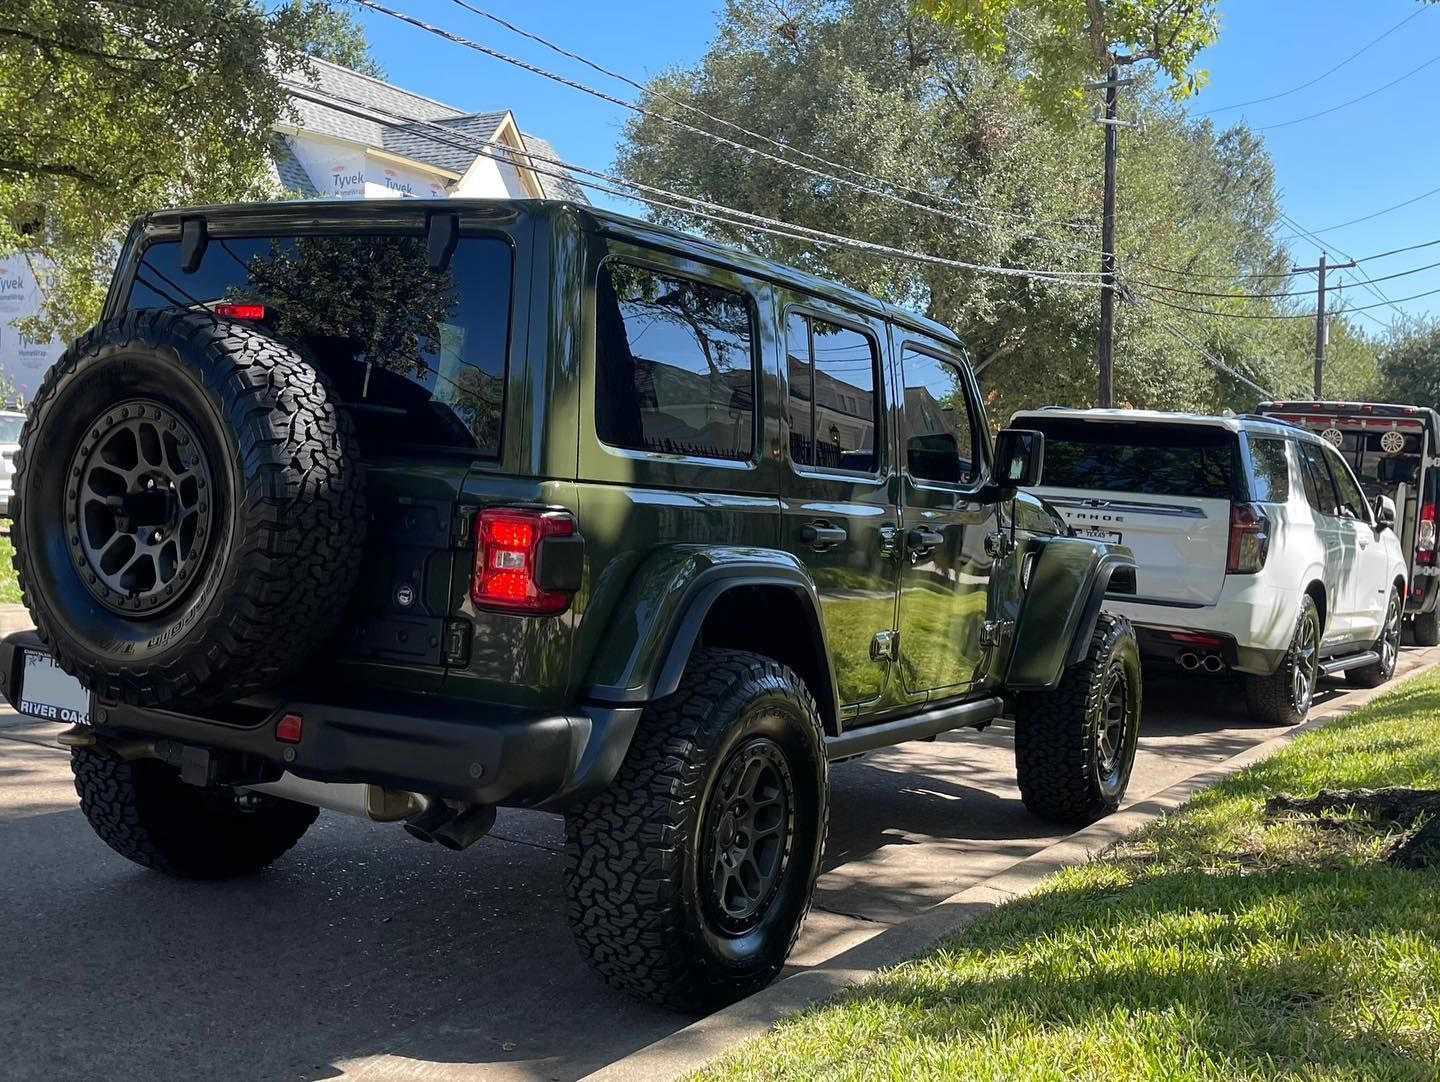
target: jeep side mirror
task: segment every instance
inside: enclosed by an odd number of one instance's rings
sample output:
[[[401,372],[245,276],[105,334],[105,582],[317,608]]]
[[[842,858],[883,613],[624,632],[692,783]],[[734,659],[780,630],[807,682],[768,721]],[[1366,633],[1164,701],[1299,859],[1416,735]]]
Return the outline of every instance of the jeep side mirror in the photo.
[[[1013,490],[1038,484],[1043,474],[1044,452],[1044,435],[1040,431],[1020,429],[1003,429],[997,435],[994,446],[994,462],[991,483],[1004,490]]]
[[[1397,516],[1395,502],[1389,497],[1381,495],[1376,497],[1374,504],[1374,510],[1377,529],[1393,529]]]

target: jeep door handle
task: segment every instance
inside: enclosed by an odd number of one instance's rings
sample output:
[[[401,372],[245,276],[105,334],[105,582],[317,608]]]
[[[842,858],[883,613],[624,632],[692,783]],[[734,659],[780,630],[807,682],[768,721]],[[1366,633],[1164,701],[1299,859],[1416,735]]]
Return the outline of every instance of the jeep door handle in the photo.
[[[848,537],[846,529],[821,522],[803,524],[798,534],[802,543],[817,550],[823,550],[844,543]]]
[[[914,555],[921,556],[926,555],[944,542],[944,534],[940,531],[927,526],[916,526],[909,530],[906,536],[907,546]]]

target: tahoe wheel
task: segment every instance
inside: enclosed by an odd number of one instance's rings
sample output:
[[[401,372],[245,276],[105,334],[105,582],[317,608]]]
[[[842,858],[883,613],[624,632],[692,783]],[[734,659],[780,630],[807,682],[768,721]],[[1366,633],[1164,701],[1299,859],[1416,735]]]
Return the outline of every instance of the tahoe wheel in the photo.
[[[1413,645],[1423,647],[1431,647],[1440,645],[1440,605],[1429,613],[1418,613],[1409,620],[1410,638]]]
[[[1047,820],[1068,824],[1087,824],[1117,809],[1131,777],[1138,740],[1142,700],[1140,657],[1134,630],[1124,617],[1101,612],[1082,660],[1066,669],[1056,689],[1020,695],[1016,705],[1015,750],[1019,786],[1024,804],[1031,812]]]
[[[1306,593],[1301,600],[1301,605],[1290,647],[1278,669],[1270,675],[1245,675],[1244,683],[1248,710],[1252,719],[1269,724],[1295,725],[1304,721],[1311,706],[1320,674],[1321,623],[1318,610],[1312,597]]]
[[[1386,614],[1381,634],[1374,647],[1374,651],[1379,655],[1379,660],[1372,664],[1347,670],[1345,674],[1348,683],[1360,687],[1377,687],[1387,682],[1393,677],[1398,660],[1402,632],[1403,612],[1403,600],[1399,587],[1392,587],[1387,604]]]
[[[272,686],[321,646],[343,612],[358,571],[366,525],[361,468],[349,423],[328,380],[299,353],[253,326],[215,317],[207,311],[173,309],[132,313],[101,324],[70,347],[48,372],[31,405],[18,452],[11,509],[18,576],[25,604],[60,666],[105,698],[148,707],[223,696],[232,699]]]
[[[792,948],[810,904],[828,821],[827,767],[822,726],[810,691],[793,671],[761,655],[731,650],[697,650],[676,693],[647,707],[620,771],[607,789],[566,816],[566,882],[569,921],[583,955],[608,982],[621,990],[684,1010],[706,1010],[752,994],[776,976]]]
[[[71,764],[82,812],[99,838],[121,855],[139,865],[178,877],[212,880],[244,876],[263,869],[294,846],[318,816],[318,808],[282,799],[223,787],[200,788],[184,783],[175,768],[157,759],[142,759],[126,763],[96,749],[73,748]]]

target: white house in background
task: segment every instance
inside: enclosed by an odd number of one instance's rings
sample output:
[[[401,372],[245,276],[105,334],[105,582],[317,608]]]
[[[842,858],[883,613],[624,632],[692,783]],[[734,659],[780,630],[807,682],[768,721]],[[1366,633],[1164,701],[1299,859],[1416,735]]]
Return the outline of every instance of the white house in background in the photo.
[[[559,157],[545,140],[521,132],[511,111],[470,113],[334,64],[315,59],[310,83],[315,96],[342,106],[338,108],[295,97],[297,118],[278,124],[271,146],[274,170],[281,185],[295,195],[313,198],[442,197],[563,199],[587,203],[583,190],[567,177],[553,176],[557,169],[530,156],[554,160]],[[59,339],[35,343],[21,336],[12,322],[38,312],[48,268],[37,257],[23,253],[0,259],[0,368],[22,401],[28,401],[65,344]],[[395,125],[397,116],[427,123]]]
[[[557,159],[554,149],[541,138],[521,132],[511,111],[471,113],[402,89],[375,78],[318,59],[313,61],[310,97],[293,96],[297,118],[280,124],[272,144],[278,180],[288,189],[302,196],[328,198],[396,197],[549,198],[586,202],[582,189],[542,159]]]

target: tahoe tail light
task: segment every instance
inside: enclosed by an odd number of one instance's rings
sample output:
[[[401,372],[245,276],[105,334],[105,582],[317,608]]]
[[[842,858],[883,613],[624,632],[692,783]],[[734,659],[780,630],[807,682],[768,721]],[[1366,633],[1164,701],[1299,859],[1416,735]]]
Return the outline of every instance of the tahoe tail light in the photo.
[[[583,540],[577,535],[574,517],[564,512],[489,507],[477,515],[475,528],[476,548],[474,572],[470,589],[471,600],[479,607],[531,614],[555,614],[566,610],[580,585],[583,566]]]
[[[1436,504],[1427,503],[1422,506],[1416,534],[1417,563],[1432,566],[1435,562],[1437,541]]]
[[[1268,554],[1269,536],[1269,520],[1258,505],[1237,503],[1232,505],[1230,523],[1227,565],[1227,573],[1254,573],[1263,569]]]

